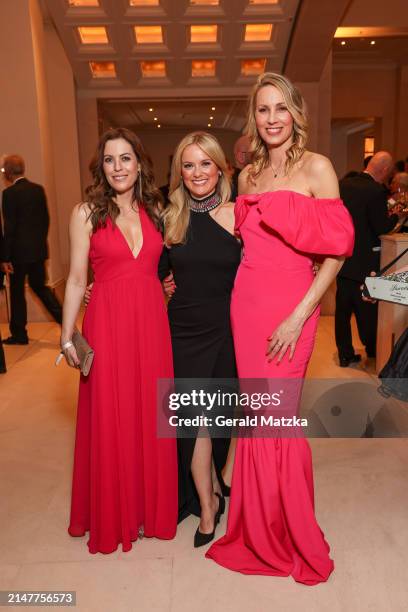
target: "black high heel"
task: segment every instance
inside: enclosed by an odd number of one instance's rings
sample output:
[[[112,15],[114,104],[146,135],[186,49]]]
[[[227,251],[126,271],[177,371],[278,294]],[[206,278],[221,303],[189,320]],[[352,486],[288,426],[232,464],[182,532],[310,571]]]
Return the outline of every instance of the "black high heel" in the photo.
[[[199,526],[197,529],[194,538],[194,547],[197,548],[206,545],[214,539],[216,527],[220,521],[221,516],[225,510],[225,498],[218,493],[214,493],[219,499],[219,506],[217,511],[214,517],[214,528],[211,533],[205,534],[199,531]]]

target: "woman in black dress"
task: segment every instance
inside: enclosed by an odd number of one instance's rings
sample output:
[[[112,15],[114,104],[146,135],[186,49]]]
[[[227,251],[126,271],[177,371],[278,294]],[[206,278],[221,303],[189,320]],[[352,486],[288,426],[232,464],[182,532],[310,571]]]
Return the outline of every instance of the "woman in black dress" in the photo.
[[[174,279],[168,310],[172,340],[175,378],[236,378],[236,369],[233,343],[230,325],[230,297],[240,257],[240,246],[234,235],[234,205],[230,201],[230,177],[225,156],[216,138],[206,132],[196,132],[186,136],[177,147],[173,160],[170,184],[170,201],[164,212],[165,238],[166,248],[163,253],[159,271],[162,280],[171,272]],[[200,516],[200,523],[194,538],[195,547],[204,545],[213,539],[216,525],[226,505],[222,493],[223,484],[221,472],[227,460],[230,438],[212,438],[208,436],[182,437],[185,432],[181,431],[178,438],[179,484],[179,522],[191,513]],[[183,390],[188,390],[188,381],[183,381]]]

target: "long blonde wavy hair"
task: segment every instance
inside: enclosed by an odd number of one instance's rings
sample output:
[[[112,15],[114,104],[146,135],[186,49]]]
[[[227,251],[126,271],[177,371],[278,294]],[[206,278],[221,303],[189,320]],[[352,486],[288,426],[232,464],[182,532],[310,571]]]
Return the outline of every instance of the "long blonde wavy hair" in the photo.
[[[221,205],[229,201],[231,196],[231,177],[226,158],[219,142],[212,134],[202,131],[196,131],[185,136],[178,145],[175,151],[172,162],[169,192],[169,202],[163,214],[165,244],[169,246],[176,244],[181,244],[185,242],[190,219],[189,192],[185,187],[182,178],[182,156],[185,149],[190,145],[197,144],[215,164],[221,173],[217,186],[217,190],[221,198]]]
[[[285,173],[287,174],[300,159],[304,153],[308,134],[308,124],[305,101],[299,90],[284,76],[276,73],[268,72],[259,76],[250,96],[246,127],[245,132],[249,137],[251,144],[251,167],[248,173],[249,179],[254,181],[259,175],[270,163],[268,149],[265,143],[260,136],[257,129],[255,117],[257,100],[257,95],[261,88],[271,85],[277,88],[281,93],[285,101],[287,108],[293,119],[293,142],[286,152]]]

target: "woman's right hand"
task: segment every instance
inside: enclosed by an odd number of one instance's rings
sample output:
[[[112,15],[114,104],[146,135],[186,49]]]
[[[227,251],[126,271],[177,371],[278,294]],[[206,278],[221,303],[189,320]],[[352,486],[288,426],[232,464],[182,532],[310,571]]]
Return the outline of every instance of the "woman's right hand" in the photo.
[[[84,298],[84,302],[86,306],[88,305],[91,298],[92,289],[93,287],[93,283],[90,283],[86,288]]]
[[[163,290],[166,296],[166,297],[170,299],[173,295],[175,291],[176,287],[174,280],[173,273],[170,273],[162,282]]]

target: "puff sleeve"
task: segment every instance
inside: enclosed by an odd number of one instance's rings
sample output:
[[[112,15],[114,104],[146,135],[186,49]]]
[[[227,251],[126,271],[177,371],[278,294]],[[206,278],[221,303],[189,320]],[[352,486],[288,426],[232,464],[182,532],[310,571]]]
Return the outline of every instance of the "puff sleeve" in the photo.
[[[262,195],[257,204],[257,208],[261,214],[261,223],[279,234],[286,242],[299,251],[318,255],[351,256],[354,246],[354,225],[350,214],[341,199],[319,199],[292,192],[276,192]]]

